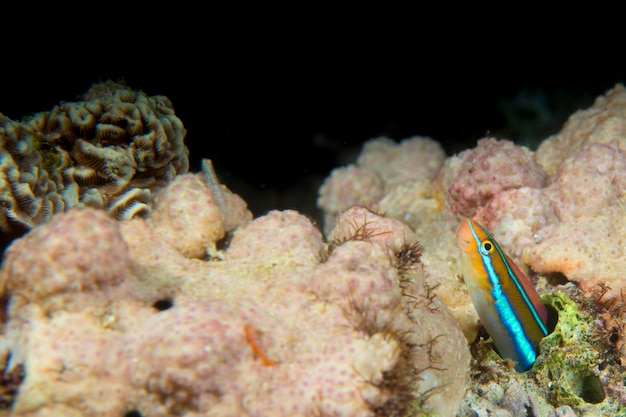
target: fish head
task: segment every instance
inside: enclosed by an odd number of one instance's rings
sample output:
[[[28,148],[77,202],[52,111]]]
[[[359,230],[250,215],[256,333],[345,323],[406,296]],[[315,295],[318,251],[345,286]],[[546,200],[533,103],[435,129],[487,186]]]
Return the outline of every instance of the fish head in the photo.
[[[484,272],[484,258],[493,256],[497,251],[497,244],[489,232],[473,220],[467,217],[460,225],[456,234],[456,241],[458,246],[461,251],[461,260],[464,278],[468,285],[480,288],[486,291],[490,290],[492,284],[488,279]]]

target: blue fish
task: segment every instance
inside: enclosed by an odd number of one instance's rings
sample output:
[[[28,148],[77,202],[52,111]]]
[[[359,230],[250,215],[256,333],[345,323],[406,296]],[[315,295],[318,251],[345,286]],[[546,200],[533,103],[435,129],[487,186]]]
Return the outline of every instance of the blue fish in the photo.
[[[456,241],[462,253],[461,257],[464,278],[473,304],[483,325],[492,339],[500,356],[514,360],[516,371],[525,371],[533,365],[539,353],[538,345],[540,340],[548,334],[548,311],[530,281],[502,250],[489,232],[482,226],[471,219],[465,219],[457,230]]]

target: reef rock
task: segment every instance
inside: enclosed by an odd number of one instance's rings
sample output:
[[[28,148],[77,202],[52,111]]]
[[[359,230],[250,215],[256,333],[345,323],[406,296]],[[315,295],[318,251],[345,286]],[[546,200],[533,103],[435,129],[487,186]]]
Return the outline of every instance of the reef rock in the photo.
[[[617,139],[621,150],[626,149],[626,126],[624,122],[626,118],[626,90],[622,84],[618,84],[604,94],[598,97],[590,108],[580,110],[571,115],[559,133],[548,138],[540,144],[537,150],[537,160],[548,174],[554,175],[560,163],[569,158],[578,154],[584,149],[593,144],[607,144]]]
[[[187,174],[177,178],[158,196],[152,216],[121,222],[94,208],[74,208],[33,229],[9,247],[2,268],[2,300],[9,300],[0,343],[5,385],[4,405],[14,417],[227,416],[401,416],[416,412],[431,412],[453,417],[459,409],[469,371],[469,349],[457,323],[425,282],[420,247],[409,227],[392,218],[379,216],[361,207],[348,210],[339,217],[327,243],[309,219],[294,211],[273,211],[253,221],[242,200],[223,187],[208,186],[204,176]]]
[[[451,211],[467,217],[473,216],[477,208],[483,206],[494,196],[505,190],[527,187],[542,187],[545,182],[546,175],[542,168],[533,158],[533,153],[528,148],[517,146],[508,140],[498,140],[494,138],[485,138],[478,141],[476,148],[464,151],[457,156],[449,158],[439,175],[446,201]]]
[[[420,179],[431,179],[435,177],[445,159],[445,154],[441,145],[430,138],[415,136],[398,143],[383,137],[371,140],[364,144],[363,149],[358,158],[357,163],[335,169],[322,185],[319,192],[318,205],[324,209],[325,231],[329,232],[334,225],[335,217],[344,210],[356,205],[364,206],[376,211],[382,208],[379,204],[380,200],[408,181]]]
[[[350,183],[359,185],[358,193],[378,197],[381,187],[385,192],[367,206],[408,223],[424,250],[422,261],[428,273],[426,282],[446,305],[459,323],[469,342],[475,341],[480,326],[464,286],[454,240],[454,231],[464,217],[471,216],[490,230],[503,249],[543,292],[566,289],[589,315],[593,313],[597,347],[602,353],[601,357],[595,356],[588,368],[602,380],[592,388],[610,394],[613,408],[626,404],[622,390],[615,388],[621,385],[619,363],[626,363],[626,335],[623,324],[626,319],[626,281],[623,277],[626,270],[626,131],[626,89],[620,84],[595,100],[593,107],[574,113],[559,133],[546,139],[535,152],[508,140],[489,138],[479,140],[476,147],[452,156],[439,164],[439,171],[434,175],[402,163],[406,156],[393,155],[385,161],[388,166],[406,166],[405,175],[393,174],[393,184],[380,175],[383,184],[376,184],[371,192],[361,186],[368,184],[357,178],[342,178],[343,195],[350,195]],[[477,398],[465,398],[474,411],[484,408],[501,408],[505,404],[500,396],[495,402]],[[326,211],[326,201],[335,201],[327,192],[333,189],[334,176],[330,176],[320,190],[319,206]],[[583,399],[570,405],[578,412],[603,409]],[[424,147],[414,160],[438,160],[438,152]],[[377,159],[368,153],[377,147],[370,144],[363,147],[359,160]],[[511,403],[502,409],[516,416],[519,403]],[[547,409],[564,406],[546,396]],[[484,369],[494,372],[491,365],[476,364]]]

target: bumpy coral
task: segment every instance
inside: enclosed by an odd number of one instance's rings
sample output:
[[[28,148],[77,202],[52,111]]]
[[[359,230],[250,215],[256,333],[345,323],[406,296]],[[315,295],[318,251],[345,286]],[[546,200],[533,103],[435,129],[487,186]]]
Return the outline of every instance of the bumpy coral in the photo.
[[[92,207],[103,208],[116,218],[123,219],[147,215],[151,209],[153,194],[162,188],[175,176],[188,170],[188,151],[183,142],[186,132],[180,119],[176,117],[170,101],[164,96],[149,97],[115,82],[107,81],[92,86],[83,97],[83,101],[62,103],[48,112],[39,113],[18,123],[1,116],[0,147],[5,182],[0,189],[1,198],[6,202],[2,210],[2,231],[9,233],[19,232],[49,220],[50,216],[69,207]]]
[[[623,249],[623,240],[626,234],[626,208],[623,192],[613,187],[613,177],[623,176],[625,171],[621,169],[601,174],[597,171],[584,177],[580,176],[581,169],[559,177],[558,182],[564,184],[559,190],[549,189],[545,192],[553,198],[561,198],[553,204],[563,220],[543,239],[528,250],[528,262],[535,271],[543,273],[559,272],[572,281],[577,282],[582,290],[589,293],[598,293],[603,285],[608,288],[607,298],[623,299],[625,289],[623,274],[626,263],[626,256]],[[572,190],[580,189],[584,190],[586,186],[600,192],[594,196],[586,194],[577,202],[567,199]],[[605,153],[605,162],[611,165],[620,161],[619,151]],[[602,206],[603,201],[608,203]]]
[[[364,206],[376,211],[378,201],[384,196],[384,183],[376,172],[353,165],[348,166],[334,169],[321,187],[319,192],[318,205],[324,208],[326,213],[325,222],[328,232],[332,228],[335,216],[353,206]]]
[[[559,165],[556,175],[552,179],[552,183],[545,191],[546,195],[550,198],[557,214],[562,221],[569,222],[581,217],[594,217],[600,215],[605,208],[618,204],[626,187],[626,153],[620,149],[619,142],[616,137],[613,142],[606,144],[593,144],[581,150],[581,152],[567,159]]]
[[[626,188],[626,155],[619,144],[626,139],[617,136],[609,143],[591,143],[559,164],[554,175],[549,178],[547,187],[541,188],[524,188],[499,193],[478,209],[475,217],[493,232],[508,253],[537,273],[548,274],[560,273],[570,281],[577,283],[580,289],[589,294],[601,292],[601,285],[608,289],[605,297],[620,300],[626,290],[622,276],[626,261],[622,242],[626,235],[624,192]]]
[[[543,142],[536,153],[507,141],[490,138],[479,141],[477,147],[451,157],[445,162],[434,181],[428,178],[409,180],[391,188],[385,187],[385,195],[376,202],[376,209],[408,223],[424,248],[423,261],[428,274],[427,283],[447,306],[460,324],[468,340],[474,341],[480,327],[462,281],[453,234],[462,216],[472,216],[491,231],[505,252],[522,268],[543,293],[565,288],[589,306],[584,313],[591,316],[589,331],[600,331],[606,335],[583,349],[602,351],[601,358],[591,351],[586,372],[569,360],[558,365],[571,375],[571,390],[601,390],[613,401],[611,407],[626,404],[618,363],[626,363],[626,333],[623,325],[626,315],[626,281],[622,278],[626,267],[626,254],[623,243],[626,238],[626,144],[626,89],[619,85],[597,99],[592,108],[573,114],[560,132]],[[478,392],[485,391],[484,385],[465,398],[473,413],[505,404],[506,395],[502,391],[497,399],[472,397]],[[582,411],[580,402],[550,398],[547,393],[535,391],[533,395],[555,407],[568,405]],[[507,377],[511,370],[500,368],[502,361],[495,353],[494,361],[482,364],[478,372],[500,372]],[[523,396],[512,396],[517,405],[530,403]],[[513,406],[502,409],[504,413],[517,414]],[[582,398],[592,393],[578,391],[577,397]],[[523,393],[526,388],[521,386],[510,391]],[[584,409],[594,414],[596,407]],[[387,164],[394,166],[393,157]]]
[[[468,217],[473,216],[477,208],[483,206],[494,196],[503,191],[524,187],[539,188],[543,186],[546,179],[546,175],[541,166],[534,160],[532,152],[526,148],[517,146],[512,142],[505,140],[497,140],[493,138],[486,138],[478,141],[476,148],[465,151],[447,160],[446,165],[439,175],[444,194],[448,205],[453,212]]]
[[[12,300],[11,310],[25,303],[37,304],[43,311],[49,314],[71,302],[75,294],[103,291],[116,286],[124,279],[124,275],[130,265],[125,242],[119,231],[111,227],[114,223],[103,211],[76,211],[72,216],[62,213],[52,227],[36,228],[23,239],[15,242],[6,252],[6,272],[3,276],[4,290],[10,293],[18,292],[19,296]],[[45,248],[45,252],[31,251],[32,246]],[[20,262],[14,262],[14,258],[19,258]]]
[[[174,179],[168,187],[157,196],[155,203],[156,207],[149,219],[158,238],[163,240],[189,258],[203,258],[216,252],[215,242],[220,240],[229,232],[239,226],[249,223],[252,219],[251,213],[245,208],[245,204],[238,195],[232,193],[226,188],[222,186],[217,190],[219,197],[214,194],[197,175],[181,175]],[[224,205],[224,209],[218,203],[218,199]],[[207,247],[208,242],[211,246]]]
[[[578,284],[584,292],[598,292],[601,284],[609,288],[608,297],[619,299],[623,297],[622,292],[626,290],[623,272],[626,265],[626,255],[623,248],[623,241],[626,236],[626,203],[625,199],[626,183],[626,154],[621,149],[620,143],[626,143],[626,137],[615,137],[609,144],[592,144],[564,161],[560,164],[550,186],[543,190],[545,195],[550,199],[552,206],[561,221],[541,241],[531,247],[528,253],[528,262],[535,271],[545,273],[559,272]]]
[[[623,122],[626,118],[626,90],[622,84],[618,84],[603,95],[597,97],[594,103],[590,108],[577,111],[568,120],[559,133],[550,137],[541,143],[537,150],[537,160],[550,175],[555,174],[560,163],[573,156],[577,155],[584,149],[593,144],[607,144],[619,137],[620,149],[625,150],[626,146],[623,139],[626,135],[626,126]]]
[[[380,209],[379,201],[387,194],[391,193],[398,187],[402,187],[417,180],[433,180],[445,158],[445,154],[440,144],[429,138],[416,136],[397,143],[387,138],[381,138],[373,139],[365,143],[356,164],[335,169],[322,185],[319,191],[318,206],[324,210],[325,216],[325,231],[329,232],[333,228],[335,216],[352,206],[357,205],[368,207],[372,210]]]
[[[498,194],[488,201],[485,205],[478,208],[474,217],[479,223],[487,228],[497,239],[500,245],[508,249],[507,254],[515,259],[526,259],[528,251],[536,244],[551,235],[552,231],[559,220],[551,201],[541,189],[522,187],[522,188],[504,191]]]
[[[371,140],[365,143],[357,161],[359,167],[376,172],[388,188],[407,181],[422,178],[433,178],[439,170],[445,159],[445,153],[440,144],[427,137],[416,136],[404,140],[399,143],[387,138],[380,138]]]
[[[443,151],[439,144],[427,138],[413,137],[394,145],[389,139],[381,138],[372,140],[364,146],[357,160],[370,168],[349,166],[335,170],[321,187],[318,204],[325,212],[325,230],[329,231],[335,224],[334,216],[336,212],[347,209],[354,200],[349,197],[357,193],[364,200],[371,198],[373,202],[359,202],[372,210],[376,210],[403,221],[413,228],[418,241],[425,242],[422,259],[428,273],[426,278],[429,288],[440,297],[460,324],[468,339],[474,340],[478,325],[476,313],[469,303],[469,299],[458,276],[458,271],[455,267],[456,259],[456,249],[454,245],[454,233],[458,225],[455,217],[449,222],[442,223],[442,214],[445,207],[444,199],[434,185],[434,181],[444,165]],[[404,174],[397,174],[397,167],[403,167]],[[392,180],[393,184],[383,182],[383,177]],[[372,177],[382,180],[377,182],[369,181]],[[408,154],[409,149],[416,152]]]
[[[354,208],[340,215],[328,246],[309,219],[293,211],[273,211],[251,222],[244,202],[221,185],[219,198],[200,176],[179,176],[160,196],[151,218],[120,222],[93,208],[73,209],[32,230],[8,249],[2,269],[3,299],[10,298],[0,349],[6,375],[16,374],[14,396],[9,404],[12,416],[208,416],[307,416],[395,416],[432,412],[454,417],[464,392],[469,366],[469,352],[459,326],[425,284],[419,247],[410,229],[395,219],[380,217],[363,208]],[[230,228],[229,246],[220,245],[220,256],[200,257],[201,252],[217,247]],[[179,242],[188,233],[189,245]]]

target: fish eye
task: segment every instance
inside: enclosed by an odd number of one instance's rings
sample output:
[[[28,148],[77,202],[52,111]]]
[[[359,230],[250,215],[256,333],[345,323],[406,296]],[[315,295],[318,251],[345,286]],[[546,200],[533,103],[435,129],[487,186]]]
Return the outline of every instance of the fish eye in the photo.
[[[489,240],[485,240],[481,242],[481,244],[480,249],[482,254],[487,255],[493,252],[494,248],[494,244],[490,241]]]

